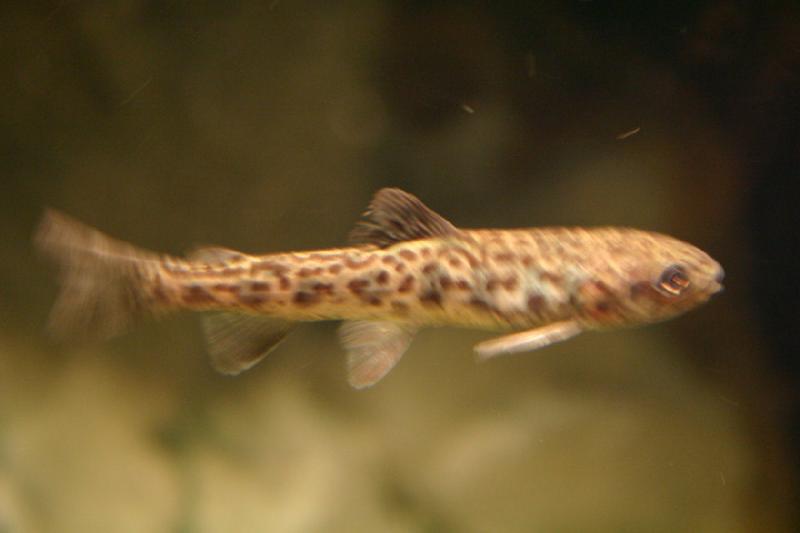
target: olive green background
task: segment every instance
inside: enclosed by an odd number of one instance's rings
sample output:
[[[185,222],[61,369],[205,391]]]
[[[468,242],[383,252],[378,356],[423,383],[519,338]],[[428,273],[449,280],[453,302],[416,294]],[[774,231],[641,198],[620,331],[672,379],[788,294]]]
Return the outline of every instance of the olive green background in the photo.
[[[684,532],[792,531],[794,480],[786,433],[788,394],[770,368],[751,302],[752,256],[744,217],[749,193],[741,130],[729,129],[703,86],[752,45],[736,40],[755,15],[733,2],[678,4],[665,20],[634,3],[606,11],[588,2],[411,3],[379,1],[126,2],[9,2],[0,9],[0,147],[0,532]],[[471,348],[485,333],[445,329],[421,332],[400,365],[377,387],[361,393],[348,389],[334,324],[304,324],[269,359],[238,379],[216,375],[207,363],[200,329],[191,315],[144,325],[102,345],[58,345],[42,329],[57,289],[52,270],[36,256],[29,239],[44,206],[54,206],[117,237],[151,249],[178,254],[203,243],[263,252],[340,246],[374,191],[383,186],[403,187],[461,226],[627,225],[669,233],[704,248],[727,268],[727,291],[699,310],[660,326],[583,336],[546,350],[475,364]],[[758,34],[766,63],[747,85],[755,101],[770,94],[800,62],[791,55],[798,11],[773,5],[771,26]],[[742,115],[742,130],[759,122],[756,112]]]

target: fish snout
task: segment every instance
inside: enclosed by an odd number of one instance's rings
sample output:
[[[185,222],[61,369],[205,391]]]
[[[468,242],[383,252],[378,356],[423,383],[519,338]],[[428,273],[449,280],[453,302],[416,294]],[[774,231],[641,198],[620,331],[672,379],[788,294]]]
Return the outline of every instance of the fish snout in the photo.
[[[724,279],[725,275],[724,269],[718,263],[716,273],[715,273],[711,287],[712,289],[711,293],[718,293],[723,291],[724,287],[722,283]]]

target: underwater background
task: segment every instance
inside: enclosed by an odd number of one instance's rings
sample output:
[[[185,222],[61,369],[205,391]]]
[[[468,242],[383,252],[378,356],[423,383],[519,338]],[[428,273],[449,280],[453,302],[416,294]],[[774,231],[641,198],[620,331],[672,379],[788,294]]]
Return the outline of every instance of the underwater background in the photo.
[[[795,2],[560,2],[214,1],[4,1],[0,14],[0,532],[774,532],[797,531],[800,410],[798,348],[798,181],[800,162],[800,8]],[[667,233],[700,246],[724,265],[726,290],[707,305],[671,322],[638,329],[589,334],[542,351],[475,364],[472,348],[486,333],[449,329],[427,330],[419,335],[398,367],[374,389],[358,392],[348,388],[334,324],[305,324],[259,366],[234,379],[211,370],[196,317],[186,315],[141,327],[103,344],[54,344],[43,331],[57,288],[53,270],[33,250],[30,238],[45,205],[58,208],[116,237],[159,251],[180,254],[198,245],[215,244],[255,253],[341,246],[375,190],[385,186],[403,187],[459,226],[625,225]]]

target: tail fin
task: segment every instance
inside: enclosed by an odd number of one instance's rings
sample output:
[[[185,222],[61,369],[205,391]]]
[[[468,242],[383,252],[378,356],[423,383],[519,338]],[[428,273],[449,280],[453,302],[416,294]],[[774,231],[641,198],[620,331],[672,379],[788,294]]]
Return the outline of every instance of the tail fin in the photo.
[[[56,263],[59,269],[61,290],[50,316],[49,328],[56,337],[75,336],[86,339],[107,338],[122,332],[141,316],[149,312],[150,300],[144,291],[146,275],[153,262],[158,256],[112,238],[57,211],[47,209],[35,234],[34,241],[41,253]]]

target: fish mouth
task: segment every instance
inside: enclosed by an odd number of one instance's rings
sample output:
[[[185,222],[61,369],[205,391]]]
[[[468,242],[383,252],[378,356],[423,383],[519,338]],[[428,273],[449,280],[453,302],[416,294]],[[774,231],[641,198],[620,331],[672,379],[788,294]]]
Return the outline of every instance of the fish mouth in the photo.
[[[725,275],[724,269],[718,265],[717,271],[712,282],[709,287],[711,294],[721,293],[724,289],[724,285],[721,283],[724,279]]]

